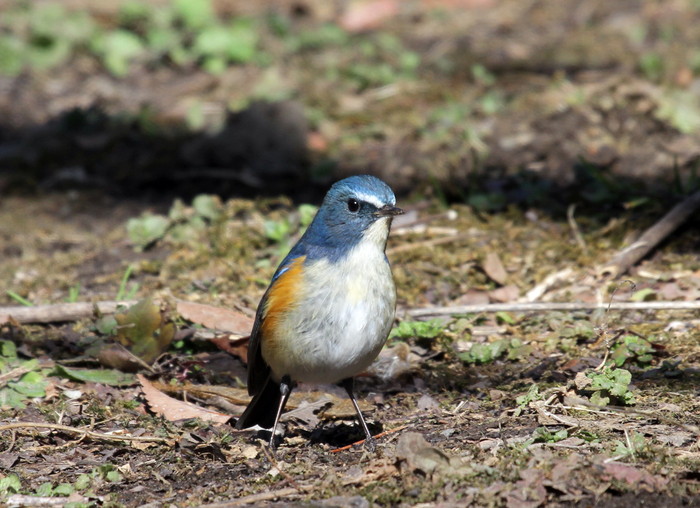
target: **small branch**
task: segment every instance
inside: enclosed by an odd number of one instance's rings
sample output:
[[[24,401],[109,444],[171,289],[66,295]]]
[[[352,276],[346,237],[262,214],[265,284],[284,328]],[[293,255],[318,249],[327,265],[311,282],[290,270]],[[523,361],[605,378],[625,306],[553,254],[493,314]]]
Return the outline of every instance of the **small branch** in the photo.
[[[86,429],[78,428],[55,424],[31,422],[19,422],[5,425],[0,425],[0,432],[17,429],[22,430],[33,428],[56,430],[80,435],[83,437],[89,437],[94,439],[111,441],[150,442],[168,444],[172,440],[156,437],[142,437],[123,435],[123,436],[92,431]]]
[[[9,382],[16,378],[20,377],[27,373],[31,370],[24,367],[17,367],[4,374],[0,375],[0,388],[2,388]]]
[[[77,321],[77,320],[94,316],[96,311],[103,314],[114,314],[119,306],[131,307],[137,301],[106,301],[93,303],[89,302],[67,303],[48,305],[6,307],[0,307],[0,325],[12,320],[21,323],[44,323]]]
[[[303,486],[298,489],[294,488],[286,488],[273,491],[267,491],[250,495],[229,501],[204,505],[201,505],[201,508],[227,508],[251,504],[256,504],[277,499],[282,499],[292,495],[308,491],[312,489],[312,486]]]
[[[414,318],[460,314],[506,312],[524,312],[563,311],[588,311],[609,309],[614,310],[693,310],[700,309],[700,301],[651,301],[649,302],[613,302],[609,304],[577,302],[548,302],[514,303],[454,306],[450,307],[437,307],[406,310],[405,315]]]
[[[399,427],[385,431],[373,436],[374,439],[378,439],[392,433],[398,432],[407,428],[410,425],[404,425]],[[330,453],[336,453],[348,450],[355,446],[361,445],[365,443],[366,439],[361,440],[353,443],[336,449],[330,450]]]
[[[603,277],[616,278],[620,276],[644,257],[694,213],[700,206],[700,191],[693,194],[677,205],[660,220],[644,232],[638,240],[618,253],[613,259],[599,270],[599,275]]]

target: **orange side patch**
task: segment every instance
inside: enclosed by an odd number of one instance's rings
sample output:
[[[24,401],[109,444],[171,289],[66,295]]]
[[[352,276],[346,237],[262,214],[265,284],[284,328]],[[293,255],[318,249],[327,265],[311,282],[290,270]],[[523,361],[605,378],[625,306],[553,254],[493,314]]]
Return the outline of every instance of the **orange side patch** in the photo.
[[[299,294],[302,276],[302,267],[306,256],[302,256],[293,261],[289,268],[278,277],[273,283],[268,294],[261,325],[262,337],[263,341],[268,342],[270,341],[275,342],[275,333],[280,321],[287,310],[294,306],[295,302],[295,297]]]

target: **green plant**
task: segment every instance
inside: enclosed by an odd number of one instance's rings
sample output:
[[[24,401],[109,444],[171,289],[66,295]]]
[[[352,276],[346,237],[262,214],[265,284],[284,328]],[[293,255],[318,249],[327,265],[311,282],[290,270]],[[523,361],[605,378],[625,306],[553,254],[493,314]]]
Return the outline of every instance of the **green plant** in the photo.
[[[531,385],[526,394],[519,396],[515,399],[517,406],[513,414],[516,417],[520,415],[528,406],[531,402],[542,399],[542,397],[539,390],[539,386],[536,384]]]
[[[45,396],[48,383],[46,379],[46,371],[40,367],[38,361],[33,359],[24,361],[18,358],[16,346],[12,341],[0,340],[0,374],[9,374],[9,380],[0,389],[0,407],[6,406],[16,408],[25,408],[25,402],[29,399]]]
[[[634,458],[636,454],[641,452],[647,448],[648,444],[643,434],[634,431],[630,433],[625,432],[626,441],[616,440],[614,441],[615,445],[614,456],[618,459],[629,457]]]
[[[599,371],[592,371],[585,374],[591,381],[590,385],[586,388],[593,392],[590,398],[591,403],[599,406],[603,406],[607,405],[611,402],[627,405],[632,405],[635,401],[634,394],[630,391],[629,386],[631,382],[631,373],[624,369],[611,368],[607,367]]]
[[[531,438],[526,441],[526,446],[535,443],[555,443],[563,440],[568,438],[569,434],[567,429],[561,429],[557,431],[552,432],[545,427],[539,427],[535,429]]]
[[[434,338],[441,334],[444,330],[444,323],[436,318],[432,320],[424,321],[402,321],[394,328],[390,332],[389,338],[413,338],[411,337],[430,339]]]
[[[502,339],[489,343],[477,343],[473,344],[469,351],[460,353],[459,358],[464,362],[470,364],[481,364],[488,363],[495,360],[504,355],[510,360],[515,360],[520,359],[531,353],[531,346],[525,345],[519,338],[512,338],[510,339]]]
[[[617,339],[616,343],[613,347],[610,356],[610,360],[616,367],[620,367],[629,362],[635,363],[639,365],[646,366],[650,364],[653,359],[655,351],[650,341],[636,335],[628,334]]]
[[[6,294],[14,300],[21,304],[21,305],[28,306],[33,306],[33,303],[20,295],[10,290],[6,290]]]

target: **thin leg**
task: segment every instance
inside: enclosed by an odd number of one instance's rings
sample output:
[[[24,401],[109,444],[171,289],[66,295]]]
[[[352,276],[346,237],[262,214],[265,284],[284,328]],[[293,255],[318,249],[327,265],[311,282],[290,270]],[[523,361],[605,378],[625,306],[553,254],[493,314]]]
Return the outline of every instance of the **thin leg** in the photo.
[[[273,427],[272,426],[271,432],[272,432],[269,444],[270,448],[274,448],[274,442],[276,430],[281,415],[291,393],[293,386],[289,376],[284,376],[280,383],[280,392],[282,396],[279,404]]]
[[[353,390],[354,382],[353,378],[347,378],[341,382],[341,386],[343,386],[348,394],[349,397],[354,406],[360,423],[364,431],[366,436],[366,440],[365,442],[366,446],[373,450],[374,446],[374,439],[371,434],[357,402],[354,395]]]

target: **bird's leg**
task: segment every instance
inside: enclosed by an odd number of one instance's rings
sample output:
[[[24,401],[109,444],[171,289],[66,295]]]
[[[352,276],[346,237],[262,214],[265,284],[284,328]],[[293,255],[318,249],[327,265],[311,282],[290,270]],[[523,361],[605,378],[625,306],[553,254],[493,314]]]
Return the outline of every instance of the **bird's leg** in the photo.
[[[345,389],[356,411],[360,423],[366,435],[365,446],[372,451],[375,447],[375,441],[370,432],[355,397],[353,392],[354,380],[352,377],[341,381],[341,386]]]
[[[282,377],[280,384],[280,392],[282,396],[279,404],[274,424],[271,431],[272,432],[269,444],[270,448],[274,449],[274,442],[276,430],[277,426],[283,410],[288,400],[292,390],[293,386],[290,377],[286,375]]]

